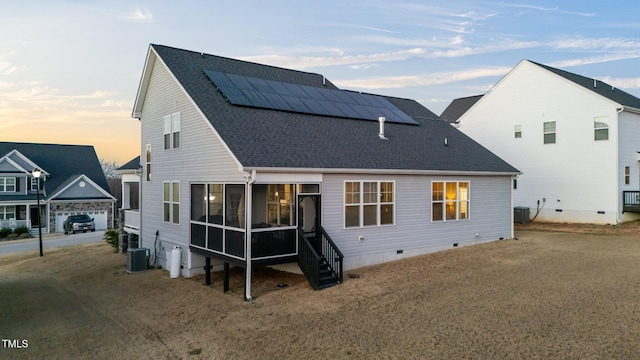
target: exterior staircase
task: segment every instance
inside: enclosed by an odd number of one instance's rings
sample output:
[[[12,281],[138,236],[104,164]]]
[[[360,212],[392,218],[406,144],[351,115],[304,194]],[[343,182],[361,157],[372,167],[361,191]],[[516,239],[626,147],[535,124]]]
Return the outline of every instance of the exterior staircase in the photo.
[[[36,227],[32,227],[29,231],[31,236],[37,238],[39,235],[38,228]],[[47,233],[47,229],[46,228],[42,228],[41,232],[42,234],[46,234]]]
[[[337,285],[343,281],[343,255],[322,227],[315,236],[305,235],[301,229],[298,229],[299,254],[298,259],[298,264],[310,284],[314,290],[320,290]]]

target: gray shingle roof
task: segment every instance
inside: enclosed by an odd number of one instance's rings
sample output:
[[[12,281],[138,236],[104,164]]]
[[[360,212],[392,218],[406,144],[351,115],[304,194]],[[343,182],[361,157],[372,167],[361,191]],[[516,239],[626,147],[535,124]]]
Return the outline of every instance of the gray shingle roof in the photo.
[[[586,77],[531,61],[530,62],[558,75],[581,86],[622,105],[640,109],[640,99],[626,92],[604,82],[591,78]]]
[[[444,120],[450,123],[456,123],[460,117],[476,103],[483,95],[478,95],[474,96],[466,97],[462,98],[454,99],[441,114],[440,117]]]
[[[43,184],[47,195],[51,195],[58,191],[71,178],[77,178],[78,174],[83,174],[88,177],[105,191],[110,194],[109,186],[93,146],[83,145],[71,145],[49,144],[30,143],[0,142],[0,158],[15,149],[47,171],[50,175]]]
[[[120,171],[123,170],[136,170],[140,168],[141,167],[140,162],[140,155],[136,157],[125,164],[115,169]]]
[[[253,63],[158,45],[151,45],[156,52],[213,126],[242,165],[246,168],[286,168],[412,170],[517,173],[516,169],[444,121],[414,100],[384,97],[417,121],[419,125],[387,123],[385,127],[386,141],[378,138],[379,124],[375,121],[348,119],[239,106],[229,104],[204,73],[205,69],[317,87],[338,88],[321,75]],[[446,137],[449,146],[443,145]]]

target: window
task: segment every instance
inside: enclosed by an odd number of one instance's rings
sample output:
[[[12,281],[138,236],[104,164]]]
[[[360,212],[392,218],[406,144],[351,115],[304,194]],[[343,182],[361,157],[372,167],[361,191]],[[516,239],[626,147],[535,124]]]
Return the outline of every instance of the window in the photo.
[[[163,117],[164,128],[163,135],[164,149],[167,150],[172,149],[176,149],[180,147],[180,113],[175,113]]]
[[[39,182],[37,178],[31,177],[30,180],[30,190],[32,191],[36,191],[38,190],[38,186]]]
[[[6,220],[15,219],[16,216],[15,211],[15,206],[0,206],[0,220]]]
[[[180,211],[179,207],[180,203],[180,182],[163,182],[163,221],[172,223],[179,224],[179,219]]]
[[[394,182],[361,181],[359,182],[345,182],[345,211],[344,215],[345,223],[345,227],[358,227],[369,226],[390,225],[394,225]]]
[[[624,171],[625,171],[624,179],[625,183],[625,185],[629,185],[630,183],[630,167],[628,166],[626,166]]]
[[[0,192],[16,192],[16,178],[14,177],[9,177],[5,178],[0,178]]]
[[[514,137],[517,138],[521,138],[522,136],[522,125],[515,125],[514,128]]]
[[[469,219],[469,203],[470,199],[469,186],[469,182],[432,182],[432,221],[449,221]]]
[[[544,144],[555,144],[556,142],[556,123],[557,122],[554,121],[550,122],[544,122],[543,127]]]
[[[245,258],[245,188],[245,184],[191,184],[191,233],[190,244],[207,250],[222,253],[226,255],[241,259]]]
[[[289,184],[269,184],[267,194],[267,222],[273,226],[296,226],[295,207],[295,185]]]
[[[594,118],[594,141],[604,140],[608,140],[608,135],[609,125],[608,116],[600,116]]]
[[[146,146],[146,181],[151,181],[151,146],[152,145],[148,144]]]

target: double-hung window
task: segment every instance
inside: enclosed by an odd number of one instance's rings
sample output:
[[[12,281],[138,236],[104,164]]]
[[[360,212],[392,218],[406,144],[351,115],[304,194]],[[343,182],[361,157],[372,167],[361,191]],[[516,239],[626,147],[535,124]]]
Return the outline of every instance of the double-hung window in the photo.
[[[180,206],[180,182],[163,182],[163,221],[168,223],[179,224]]]
[[[146,147],[146,158],[145,162],[146,166],[146,181],[151,181],[152,177],[151,174],[151,161],[152,157],[151,150],[151,144],[147,144]]]
[[[175,149],[179,148],[181,140],[180,135],[180,112],[165,116],[163,118],[164,129],[163,134],[164,150]]]
[[[395,183],[392,181],[351,181],[345,182],[344,215],[345,227],[356,227],[371,226],[390,225],[394,224],[394,187]]]
[[[514,128],[514,138],[522,138],[522,125],[515,125]]]
[[[609,127],[609,123],[608,116],[599,116],[594,118],[594,141],[603,140],[608,140]]]
[[[556,142],[556,124],[555,120],[550,122],[544,122],[543,125],[543,135],[544,139],[543,142],[545,144],[555,144]]]
[[[0,206],[0,220],[6,220],[15,219],[16,215],[16,210],[15,206]]]
[[[16,192],[16,178],[14,177],[8,177],[4,178],[0,178],[0,192]]]
[[[432,184],[432,221],[452,221],[469,219],[469,205],[470,199],[469,186],[469,182],[464,181],[456,182],[440,182],[434,181]]]

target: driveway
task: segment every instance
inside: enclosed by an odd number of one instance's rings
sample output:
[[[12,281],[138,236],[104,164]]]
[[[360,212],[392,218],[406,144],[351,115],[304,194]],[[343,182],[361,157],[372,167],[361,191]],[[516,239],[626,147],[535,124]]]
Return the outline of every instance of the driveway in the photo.
[[[43,234],[43,253],[46,254],[46,250],[55,248],[99,242],[103,241],[104,231],[97,231],[93,232],[81,233],[71,235],[55,234]],[[32,251],[39,251],[39,241],[38,237],[33,237],[35,238],[7,241],[0,241],[0,256],[8,254]]]

